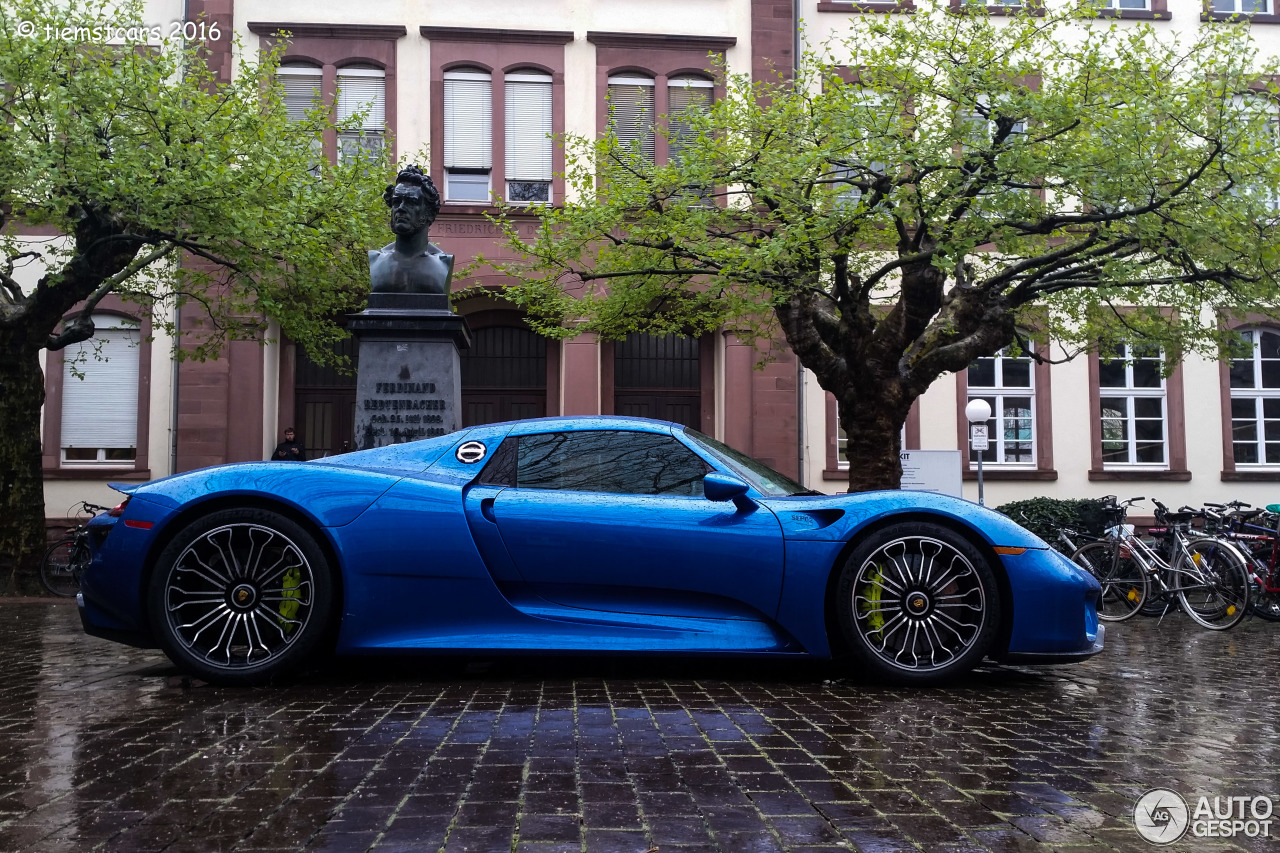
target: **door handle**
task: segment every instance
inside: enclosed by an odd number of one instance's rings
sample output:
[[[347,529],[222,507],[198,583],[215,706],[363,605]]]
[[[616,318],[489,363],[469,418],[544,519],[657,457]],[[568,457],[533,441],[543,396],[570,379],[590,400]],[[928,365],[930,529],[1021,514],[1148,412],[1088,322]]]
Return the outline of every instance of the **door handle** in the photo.
[[[480,503],[481,514],[489,521],[496,524],[496,518],[493,509],[495,503],[494,498],[483,498]]]

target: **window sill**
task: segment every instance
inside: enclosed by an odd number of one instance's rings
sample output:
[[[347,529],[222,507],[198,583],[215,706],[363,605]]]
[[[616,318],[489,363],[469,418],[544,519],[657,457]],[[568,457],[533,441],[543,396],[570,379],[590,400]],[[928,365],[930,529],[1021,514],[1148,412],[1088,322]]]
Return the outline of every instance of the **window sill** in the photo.
[[[1170,12],[1162,10],[1114,9],[1099,9],[1096,17],[1107,19],[1152,20],[1169,20],[1173,17]]]
[[[982,10],[978,13],[994,17],[1007,16],[1012,16],[1020,14],[1026,14],[1034,16],[1043,16],[1047,13],[1042,6],[1027,7],[1022,5],[1010,5],[992,4],[984,7],[977,6],[955,5],[951,6],[948,11],[953,14],[961,15],[972,14],[978,9]]]
[[[1008,469],[983,466],[983,481],[999,480],[1006,481],[1056,481],[1059,473],[1053,469]],[[962,470],[962,479],[966,481],[977,481],[977,468]]]
[[[105,480],[146,481],[153,478],[149,469],[115,467],[105,466],[95,466],[44,468],[42,474],[45,480],[71,480],[75,479],[92,480]]]
[[[1271,24],[1280,23],[1280,14],[1246,13],[1203,12],[1200,17],[1201,22],[1216,21],[1220,22],[1241,23],[1246,22],[1250,23]]]
[[[847,482],[849,478],[849,470],[846,468],[842,469],[825,469],[822,476],[824,481],[842,481]]]
[[[1280,468],[1272,470],[1260,469],[1250,469],[1221,472],[1221,480],[1225,482],[1280,482]]]
[[[490,215],[496,216],[502,208],[491,204],[482,204],[474,202],[457,202],[445,201],[441,203],[440,214]],[[525,205],[510,204],[506,209],[515,215],[526,215],[533,216],[537,210],[557,207],[555,203],[537,203]]]
[[[1089,481],[1189,481],[1193,478],[1191,472],[1153,469],[1106,469],[1102,470],[1090,469],[1088,476]]]
[[[819,0],[817,7],[817,12],[840,13],[867,13],[910,14],[916,12],[916,8],[912,2],[901,3],[885,2],[842,2],[838,0]]]

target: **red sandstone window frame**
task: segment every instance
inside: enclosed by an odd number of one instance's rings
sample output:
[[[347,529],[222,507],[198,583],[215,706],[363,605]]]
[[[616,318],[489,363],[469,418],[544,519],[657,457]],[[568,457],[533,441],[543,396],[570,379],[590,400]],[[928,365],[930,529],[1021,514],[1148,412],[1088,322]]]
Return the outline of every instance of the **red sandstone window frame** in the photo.
[[[1102,455],[1101,394],[1099,370],[1100,360],[1095,347],[1088,354],[1090,444],[1091,463],[1087,478],[1091,481],[1189,481],[1192,476],[1188,468],[1186,445],[1185,401],[1182,360],[1178,359],[1172,372],[1164,381],[1165,419],[1167,458],[1165,468],[1123,467],[1104,467]],[[1166,352],[1164,356],[1167,360],[1177,355]]]
[[[715,79],[708,54],[722,54],[737,43],[735,37],[647,34],[589,31],[586,39],[596,48],[597,132],[602,136],[608,131],[609,115],[607,96],[610,76],[624,74],[642,75],[653,80],[655,89],[655,113],[665,117],[670,78],[683,75],[693,75],[713,81],[713,100],[722,100],[725,92],[722,82]],[[661,133],[655,133],[655,163],[667,163],[669,145]],[[656,121],[656,126],[664,126],[666,121]]]
[[[320,67],[322,76],[322,98],[336,116],[337,77],[344,67],[370,67],[382,70],[384,82],[385,148],[392,163],[399,157],[395,135],[398,114],[396,61],[398,40],[407,34],[407,27],[395,25],[330,24],[250,21],[248,25],[249,31],[260,36],[264,50],[283,40],[282,33],[289,33],[281,63]],[[331,162],[336,162],[338,147],[338,134],[331,128],[324,133],[324,153]]]
[[[64,351],[48,351],[45,366],[45,396],[42,431],[42,472],[45,480],[151,480],[149,444],[151,373],[153,359],[152,324],[149,317],[137,314],[118,297],[111,293],[95,309],[95,313],[116,315],[138,324],[139,337],[138,358],[138,393],[136,451],[134,459],[116,464],[101,462],[88,464],[64,463],[61,458],[64,361]],[[79,310],[67,314],[64,320],[78,316]]]
[[[552,76],[552,131],[556,136],[565,133],[565,46],[574,40],[573,32],[520,30],[485,28],[421,26],[418,32],[430,42],[431,67],[429,72],[431,147],[432,152],[444,152],[444,76],[447,71],[469,67],[489,72],[492,102],[490,134],[491,144],[490,191],[506,199],[505,145],[506,99],[505,74],[534,69]],[[443,156],[432,156],[431,175],[442,195],[442,209],[447,207],[450,213],[486,213],[494,210],[494,205],[469,201],[451,201],[447,199]],[[562,145],[555,145],[552,152],[553,161],[550,205],[560,203],[564,197],[565,154]]]
[[[1033,361],[1033,440],[1035,451],[1035,465],[1007,463],[984,463],[984,478],[989,480],[1028,481],[1053,481],[1059,479],[1054,465],[1053,450],[1051,368],[1049,361],[1049,343],[1038,339],[1034,344],[1035,353],[1041,360]],[[964,412],[968,399],[968,369],[955,373],[956,381],[957,409],[956,417],[957,445],[961,453],[963,480],[977,480],[977,467],[970,459],[969,444],[969,424]]]
[[[1231,407],[1232,391],[1230,384],[1231,358],[1219,358],[1220,413],[1222,425],[1223,464],[1220,479],[1226,482],[1280,482],[1280,465],[1249,465],[1242,469],[1237,467],[1234,456]],[[1250,329],[1262,330],[1280,334],[1280,326],[1274,319],[1252,314],[1220,321],[1224,327],[1235,330]]]

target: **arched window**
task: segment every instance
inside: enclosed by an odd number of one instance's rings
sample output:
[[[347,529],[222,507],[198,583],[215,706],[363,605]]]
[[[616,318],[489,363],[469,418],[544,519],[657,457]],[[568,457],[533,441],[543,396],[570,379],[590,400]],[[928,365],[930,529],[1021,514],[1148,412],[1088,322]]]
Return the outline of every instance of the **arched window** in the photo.
[[[608,92],[609,126],[624,148],[636,148],[646,160],[653,163],[655,155],[655,138],[653,126],[655,115],[655,82],[652,78],[636,74],[619,74],[608,78]]]
[[[1230,380],[1231,431],[1234,461],[1238,464],[1280,464],[1280,331],[1253,327],[1242,332],[1243,337],[1253,346],[1249,357],[1231,360],[1229,372]]]
[[[63,354],[63,381],[61,438],[62,462],[68,464],[112,464],[131,463],[137,456],[139,385],[139,327],[137,322],[120,316],[102,314],[92,316],[96,331],[94,337],[82,343],[67,347]]]

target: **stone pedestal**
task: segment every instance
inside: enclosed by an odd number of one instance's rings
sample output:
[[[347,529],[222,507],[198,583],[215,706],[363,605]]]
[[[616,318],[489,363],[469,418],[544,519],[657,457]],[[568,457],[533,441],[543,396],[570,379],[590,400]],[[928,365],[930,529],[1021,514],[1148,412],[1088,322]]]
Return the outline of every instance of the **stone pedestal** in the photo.
[[[464,319],[450,310],[447,296],[435,294],[395,294],[375,293],[370,296],[369,308],[349,318],[348,327],[358,340],[359,352],[354,439],[358,451],[452,433],[461,426],[461,382],[458,350],[470,347],[470,331]]]

